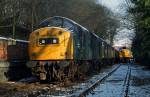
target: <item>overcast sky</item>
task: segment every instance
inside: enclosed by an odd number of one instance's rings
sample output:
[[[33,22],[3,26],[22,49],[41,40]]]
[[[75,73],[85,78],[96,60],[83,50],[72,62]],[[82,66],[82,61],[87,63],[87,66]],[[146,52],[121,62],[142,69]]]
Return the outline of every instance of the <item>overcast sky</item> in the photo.
[[[122,15],[122,16],[126,14],[126,10],[127,6],[125,0],[99,0],[99,2],[103,5],[107,6],[109,8],[115,13],[117,14],[118,13]],[[117,35],[115,37],[114,41],[114,45],[119,46],[129,45],[133,42],[131,41],[134,35],[133,30],[129,30],[125,28],[121,30],[118,30]]]
[[[106,6],[111,9],[111,10],[116,12],[117,10],[117,12],[121,9],[119,8],[121,4],[122,4],[124,0],[99,0],[99,1],[101,4]]]

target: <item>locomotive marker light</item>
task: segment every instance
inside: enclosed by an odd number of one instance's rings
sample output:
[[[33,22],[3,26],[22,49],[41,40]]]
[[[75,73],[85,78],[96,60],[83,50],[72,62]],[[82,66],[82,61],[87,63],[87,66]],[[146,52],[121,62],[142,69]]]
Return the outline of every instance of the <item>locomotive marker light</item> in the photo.
[[[53,43],[55,44],[58,43],[56,39],[53,39]]]
[[[80,48],[80,43],[77,43],[77,47]]]
[[[42,40],[42,44],[45,44],[45,40]]]

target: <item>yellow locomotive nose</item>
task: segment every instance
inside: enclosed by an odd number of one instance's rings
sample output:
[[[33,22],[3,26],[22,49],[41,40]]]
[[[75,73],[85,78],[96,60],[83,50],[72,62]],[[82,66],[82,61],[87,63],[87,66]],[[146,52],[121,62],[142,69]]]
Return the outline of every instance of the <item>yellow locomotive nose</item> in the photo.
[[[33,60],[60,60],[73,59],[73,44],[72,37],[71,33],[66,31],[65,29],[57,27],[44,27],[46,28],[42,28],[31,33],[30,37],[29,50],[30,59]]]

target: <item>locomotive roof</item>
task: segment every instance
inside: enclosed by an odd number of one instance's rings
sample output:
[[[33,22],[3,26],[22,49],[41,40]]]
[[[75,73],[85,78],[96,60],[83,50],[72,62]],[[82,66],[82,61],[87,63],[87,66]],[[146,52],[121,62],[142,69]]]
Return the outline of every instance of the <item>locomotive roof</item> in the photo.
[[[89,31],[87,29],[74,21],[68,18],[60,16],[52,16],[54,17],[50,17],[42,21],[38,26],[39,28],[41,24],[42,27],[42,23],[43,24],[47,22],[48,22],[52,21],[50,20],[59,19],[63,21],[61,22],[68,21],[73,24],[75,25],[73,26],[78,26],[82,28],[83,29]]]
[[[68,21],[74,25],[72,26],[78,26],[82,28],[82,29],[91,33],[96,37],[100,40],[98,41],[101,41],[110,46],[110,44],[108,44],[105,40],[101,38],[97,35],[94,33],[89,31],[84,27],[72,20],[68,18],[60,16],[52,16],[54,17],[50,17],[44,20],[38,25],[40,29],[40,26],[42,26],[42,28],[45,23],[52,21],[50,20],[60,19],[62,22],[67,21]],[[47,25],[44,26],[45,27],[49,26]]]

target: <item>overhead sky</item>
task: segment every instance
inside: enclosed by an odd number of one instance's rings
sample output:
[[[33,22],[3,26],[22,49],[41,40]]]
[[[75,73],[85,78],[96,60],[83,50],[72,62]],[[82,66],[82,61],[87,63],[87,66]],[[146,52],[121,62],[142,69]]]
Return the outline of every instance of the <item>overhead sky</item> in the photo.
[[[131,41],[134,35],[133,30],[129,30],[126,28],[125,28],[121,30],[118,29],[117,35],[115,36],[114,43],[115,46],[126,46],[127,44],[127,46],[131,45],[132,41]],[[118,14],[118,13],[122,15],[122,16],[126,14],[127,5],[125,1],[126,0],[99,0],[99,4],[100,3],[105,6],[111,9],[114,13]]]
[[[113,11],[117,12],[121,9],[119,7],[123,2],[125,0],[99,0],[99,2],[103,5],[107,6],[109,8]]]

